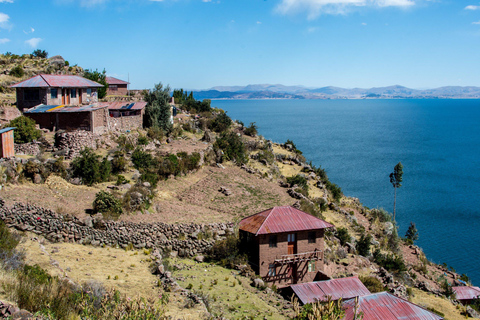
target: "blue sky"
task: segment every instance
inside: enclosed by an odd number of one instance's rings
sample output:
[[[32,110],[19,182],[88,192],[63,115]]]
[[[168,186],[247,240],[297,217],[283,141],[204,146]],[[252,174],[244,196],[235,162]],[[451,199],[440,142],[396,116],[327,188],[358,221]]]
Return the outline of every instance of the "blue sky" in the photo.
[[[50,55],[61,55],[72,64],[77,64],[85,68],[106,69],[108,74],[126,80],[130,76],[131,88],[149,88],[160,81],[174,88],[203,89],[219,85],[242,85],[263,83],[320,87],[328,85],[365,88],[398,84],[419,89],[450,85],[480,86],[480,0],[464,1],[460,0],[162,0],[0,0],[0,52],[30,53],[37,48],[48,51]]]

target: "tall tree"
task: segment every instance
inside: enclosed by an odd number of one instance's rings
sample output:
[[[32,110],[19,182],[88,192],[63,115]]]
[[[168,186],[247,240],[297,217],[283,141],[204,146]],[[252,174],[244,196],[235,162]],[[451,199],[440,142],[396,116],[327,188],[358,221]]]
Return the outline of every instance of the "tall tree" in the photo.
[[[418,231],[415,224],[416,223],[410,222],[410,225],[406,233],[405,237],[406,239],[411,241],[412,244],[419,238]]]
[[[157,127],[161,129],[166,132],[170,132],[172,125],[170,118],[171,116],[169,101],[170,99],[170,86],[163,87],[162,83],[158,83],[153,87],[155,88],[145,93],[144,98],[147,103],[145,110],[144,121],[144,127],[148,128],[151,127]]]
[[[98,89],[98,97],[99,99],[103,99],[106,95],[108,87],[108,83],[106,81],[106,71],[104,68],[103,72],[99,72],[97,68],[94,72],[93,70],[86,69],[84,73],[84,78],[94,81],[103,85],[103,87]]]
[[[396,212],[396,194],[397,188],[401,187],[402,178],[403,174],[403,166],[400,161],[394,168],[394,170],[390,175],[390,181],[392,184],[394,188],[394,202],[393,219],[395,222]]]

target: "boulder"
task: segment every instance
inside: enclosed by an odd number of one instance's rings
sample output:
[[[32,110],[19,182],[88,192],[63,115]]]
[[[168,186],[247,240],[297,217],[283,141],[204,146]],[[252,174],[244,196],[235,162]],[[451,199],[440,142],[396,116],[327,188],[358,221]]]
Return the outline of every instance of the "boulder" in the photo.
[[[259,278],[257,278],[253,280],[253,283],[254,287],[259,288],[261,288],[265,286],[265,284],[263,280]]]

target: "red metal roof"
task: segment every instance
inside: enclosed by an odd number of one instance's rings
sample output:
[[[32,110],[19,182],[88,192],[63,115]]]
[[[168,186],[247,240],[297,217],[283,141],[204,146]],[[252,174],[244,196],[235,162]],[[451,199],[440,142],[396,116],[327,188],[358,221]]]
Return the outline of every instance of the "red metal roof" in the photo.
[[[123,85],[128,84],[130,83],[113,77],[109,77],[107,76],[106,78],[106,82],[110,85]]]
[[[239,222],[239,229],[245,231],[252,233],[256,235],[263,234],[280,233],[310,230],[323,229],[333,227],[333,225],[323,220],[290,206],[285,206],[281,207],[275,207],[245,218]]]
[[[327,301],[329,295],[332,300],[344,299],[344,300],[359,296],[372,294],[357,277],[349,277],[347,278],[342,278],[323,281],[313,282],[291,285],[290,287],[294,292],[298,298],[303,304],[312,303],[316,301]]]
[[[101,103],[102,106],[108,106],[109,111],[110,110],[140,110],[144,109],[147,103],[143,101],[135,102],[125,102],[118,101],[114,102],[109,102]]]
[[[86,88],[103,87],[103,85],[98,83],[79,76],[71,75],[51,75],[41,74],[30,78],[9,87],[14,88],[28,88],[51,87],[60,87],[67,88],[71,87],[76,88]]]
[[[373,294],[358,297],[358,303],[359,307],[357,313],[362,312],[364,315],[362,320],[402,320],[406,319],[413,320],[441,320],[443,318],[419,306],[408,301],[395,296],[387,292],[381,292]],[[351,299],[344,302],[345,311],[346,313],[343,320],[354,320],[354,315],[355,299]]]
[[[458,300],[469,300],[478,299],[476,298],[480,296],[480,289],[479,287],[467,286],[457,286],[452,288],[455,293],[457,301]]]

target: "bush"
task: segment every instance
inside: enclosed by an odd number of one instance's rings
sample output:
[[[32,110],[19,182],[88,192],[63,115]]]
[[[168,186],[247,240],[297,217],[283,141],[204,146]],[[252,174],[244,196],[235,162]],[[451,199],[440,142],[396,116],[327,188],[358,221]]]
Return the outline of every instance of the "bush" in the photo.
[[[130,151],[134,150],[134,143],[131,136],[121,135],[120,135],[117,140],[118,146],[120,150],[124,153],[130,152]]]
[[[356,247],[358,254],[364,256],[364,257],[368,257],[370,254],[370,248],[372,237],[370,234],[364,235],[366,234],[362,234],[358,242]]]
[[[164,135],[164,133],[162,129],[158,127],[151,127],[147,129],[147,135],[150,139],[155,140],[161,141],[163,139]]]
[[[25,165],[24,166],[22,173],[24,177],[31,180],[32,181],[34,181],[34,178],[37,174],[41,176],[43,180],[47,179],[50,173],[50,172],[39,160],[29,159]]]
[[[212,246],[207,255],[208,260],[216,262],[225,267],[233,268],[237,265],[246,263],[246,256],[240,253],[240,247],[239,249],[240,241],[237,235],[232,234],[228,234],[225,240],[218,241]]]
[[[410,222],[410,225],[406,233],[405,237],[409,243],[413,244],[419,238],[418,231],[415,224],[416,223]]]
[[[296,185],[303,189],[308,190],[308,180],[303,176],[297,174],[297,175],[289,177],[286,178],[288,184],[292,187],[295,185]]]
[[[150,207],[153,196],[150,191],[150,190],[142,186],[136,185],[128,190],[125,194],[123,198],[123,205],[126,210],[130,212],[141,210],[141,211],[146,210]]]
[[[18,65],[16,66],[10,70],[10,75],[15,77],[19,78],[23,77],[25,73],[24,72],[23,67],[20,65]]]
[[[291,146],[291,150],[295,153],[299,155],[300,155],[303,153],[298,149],[297,148],[293,141],[289,140],[287,140],[284,144],[283,146],[286,148],[288,148],[287,145],[290,145]]]
[[[0,252],[10,253],[15,250],[15,249],[20,241],[20,236],[16,234],[12,234],[9,229],[1,219],[0,222]]]
[[[121,173],[126,171],[127,167],[127,161],[124,154],[122,152],[116,151],[118,152],[115,152],[111,162],[111,170],[113,174],[116,174]]]
[[[378,219],[380,223],[381,222],[392,222],[393,220],[392,215],[382,208],[378,208],[380,209],[372,209],[370,213],[372,220]]]
[[[210,124],[209,129],[216,132],[221,132],[225,131],[231,126],[232,122],[230,118],[226,113],[222,112],[216,116]]]
[[[385,289],[381,281],[377,278],[373,276],[360,276],[359,278],[360,280],[371,293],[375,293],[385,291]]]
[[[11,127],[16,127],[16,130],[14,132],[14,142],[18,144],[24,143],[28,143],[38,139],[41,137],[41,131],[36,128],[36,124],[34,120],[25,116],[20,116],[10,122],[8,126]]]
[[[155,162],[153,156],[149,153],[143,151],[139,148],[136,148],[131,157],[131,159],[133,163],[135,168],[140,170],[141,169],[147,169],[155,165]]]
[[[148,145],[149,142],[147,137],[145,136],[139,136],[137,140],[137,144],[140,145]]]
[[[327,188],[330,192],[332,196],[337,202],[340,201],[340,200],[342,196],[342,192],[340,187],[334,183],[333,183],[328,180],[325,183]]]
[[[51,172],[52,173],[65,179],[66,178],[68,174],[66,166],[64,162],[64,157],[62,156],[58,158],[52,163],[50,163],[50,167],[49,169]]]
[[[406,271],[406,267],[404,262],[401,256],[392,254],[382,254],[379,249],[376,249],[373,254],[374,261],[380,266],[385,268],[386,270],[391,271],[395,271],[399,272]]]
[[[347,229],[342,227],[337,229],[337,234],[336,236],[340,241],[341,246],[345,246],[346,243],[351,241],[351,237]]]
[[[248,127],[244,129],[244,131],[245,135],[246,135],[254,137],[258,134],[257,133],[258,126],[256,126],[255,122],[252,122]]]
[[[235,161],[239,165],[243,164],[247,162],[247,155],[245,146],[241,138],[236,134],[232,132],[223,132],[216,140],[214,144],[214,150],[222,150],[224,154],[224,159]]]
[[[110,218],[117,219],[123,212],[121,204],[119,200],[113,195],[104,191],[100,191],[100,192],[96,194],[95,199],[93,203],[93,209],[95,213],[101,212],[105,217]]]
[[[110,177],[111,171],[111,166],[109,161],[105,157],[101,163],[99,160],[99,156],[94,153],[92,149],[86,148],[80,152],[80,156],[75,158],[72,163],[72,176],[81,178],[83,183],[89,185],[100,182],[105,181]]]
[[[42,58],[46,58],[44,59],[48,58],[48,52],[47,52],[44,50],[37,49],[33,51],[32,55],[35,57]]]

